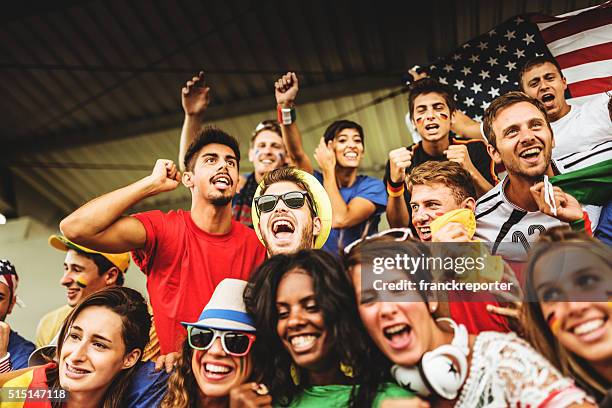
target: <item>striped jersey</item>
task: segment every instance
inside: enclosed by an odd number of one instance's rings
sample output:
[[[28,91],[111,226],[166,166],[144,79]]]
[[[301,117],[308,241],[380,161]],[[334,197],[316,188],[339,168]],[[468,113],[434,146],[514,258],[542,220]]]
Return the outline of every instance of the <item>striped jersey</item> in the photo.
[[[505,193],[505,187],[510,180],[506,177],[478,200],[475,213],[477,223],[476,236],[484,241],[493,243],[492,252],[504,256],[505,259],[513,261],[524,261],[526,253],[530,248],[531,244],[538,240],[540,234],[553,227],[567,224],[555,218],[538,211],[534,212],[527,211],[510,202]],[[583,152],[577,152],[552,161],[553,172],[557,175],[580,169],[612,158],[612,140],[598,144],[590,150]],[[588,205],[583,207],[588,214],[594,231],[602,208],[594,206]],[[525,194],[531,194],[527,190]],[[511,243],[515,245],[506,245]]]

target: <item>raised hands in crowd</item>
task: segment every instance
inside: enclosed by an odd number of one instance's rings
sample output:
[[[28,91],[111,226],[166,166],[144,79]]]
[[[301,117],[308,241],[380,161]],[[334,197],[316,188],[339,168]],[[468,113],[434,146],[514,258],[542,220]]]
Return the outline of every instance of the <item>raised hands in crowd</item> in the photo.
[[[267,119],[253,127],[247,158],[253,165],[253,173],[240,175],[241,153],[237,139],[214,126],[204,126],[212,91],[202,70],[180,89],[184,120],[180,138],[178,163],[158,158],[149,176],[83,204],[59,224],[63,235],[52,235],[48,244],[67,253],[61,283],[67,289],[67,304],[43,317],[37,330],[38,348],[12,330],[5,321],[17,300],[17,274],[11,263],[0,259],[0,393],[18,387],[62,392],[64,406],[144,407],[185,408],[198,406],[231,407],[449,407],[537,406],[550,407],[612,406],[612,325],[610,248],[592,236],[594,231],[609,231],[611,134],[603,143],[560,157],[554,124],[570,111],[559,98],[554,104],[533,91],[535,81],[557,67],[546,59],[526,63],[520,82],[526,93],[512,91],[495,99],[484,112],[482,126],[458,110],[452,90],[413,67],[408,102],[409,121],[420,141],[390,150],[383,180],[359,173],[366,148],[365,128],[349,118],[332,122],[322,134],[301,134],[299,127],[305,113],[297,103],[300,83],[295,72],[287,72],[274,82],[277,121]],[[427,263],[410,271],[394,260],[432,257],[466,248],[486,259],[481,269],[457,265],[449,270]],[[181,183],[191,192],[191,210],[130,212],[141,200],[177,189]],[[131,258],[146,276],[149,303],[136,291],[122,286]],[[510,287],[514,289],[470,290],[475,285]],[[392,229],[378,233],[383,212]],[[55,395],[47,394],[45,407],[59,406]],[[380,137],[368,134],[370,143]]]

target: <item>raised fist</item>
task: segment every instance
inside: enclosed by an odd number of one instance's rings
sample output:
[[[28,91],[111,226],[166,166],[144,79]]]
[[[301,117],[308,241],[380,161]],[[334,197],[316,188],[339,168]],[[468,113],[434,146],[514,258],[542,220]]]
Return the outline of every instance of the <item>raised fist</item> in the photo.
[[[284,75],[275,82],[275,95],[277,104],[284,108],[292,108],[295,104],[295,99],[297,95],[299,89],[297,76],[293,72],[289,72]]]
[[[395,183],[404,182],[406,177],[406,169],[411,166],[412,155],[412,151],[405,147],[401,147],[393,150],[389,152],[390,172],[390,177],[391,181]]]

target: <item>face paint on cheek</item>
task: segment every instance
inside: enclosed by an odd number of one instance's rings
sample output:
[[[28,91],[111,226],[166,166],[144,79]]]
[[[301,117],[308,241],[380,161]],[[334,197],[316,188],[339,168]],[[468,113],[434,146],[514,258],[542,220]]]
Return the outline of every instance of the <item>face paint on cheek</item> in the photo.
[[[558,333],[560,326],[560,322],[557,318],[554,311],[548,315],[546,319],[547,323],[550,328],[552,333],[556,335]]]
[[[435,214],[438,218],[439,217],[445,214],[444,212],[435,212]]]
[[[416,119],[415,120],[417,124],[422,124],[424,119],[424,116],[418,116],[414,118]]]
[[[87,283],[82,277],[78,277],[76,281],[77,285],[81,288],[83,289],[87,287]]]
[[[449,117],[446,113],[442,112],[436,112],[436,117],[437,115],[440,119],[445,121],[448,120]]]

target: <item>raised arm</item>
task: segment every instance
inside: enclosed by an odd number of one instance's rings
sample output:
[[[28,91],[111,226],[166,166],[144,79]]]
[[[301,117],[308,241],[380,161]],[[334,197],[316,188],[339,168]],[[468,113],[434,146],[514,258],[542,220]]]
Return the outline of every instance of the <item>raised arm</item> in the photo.
[[[189,80],[182,89],[181,96],[182,105],[185,115],[180,138],[178,163],[180,171],[184,171],[184,158],[188,148],[192,141],[200,130],[203,123],[203,115],[210,102],[210,87],[206,86],[203,70],[198,75]]]
[[[406,169],[411,166],[412,155],[412,151],[406,147],[402,147],[389,152],[389,173],[385,180],[387,191],[389,195],[386,211],[387,220],[391,228],[407,228],[410,224],[410,214],[405,201],[404,196],[406,173]]]
[[[281,120],[280,124],[283,140],[290,160],[299,168],[312,174],[314,170],[310,159],[303,149],[302,138],[296,123],[294,122],[288,125],[283,124]],[[298,80],[296,74],[292,72],[288,72],[275,82],[275,94],[277,107],[290,109],[295,107],[295,101],[299,88]]]
[[[457,134],[466,138],[484,140],[481,131],[481,123],[474,120],[467,116],[466,114],[459,110],[455,110],[454,115],[454,120],[451,126],[451,130]]]
[[[101,196],[85,204],[60,222],[60,229],[67,238],[76,243],[96,250],[113,253],[124,252],[143,247],[146,241],[146,231],[141,222],[134,217],[122,216],[128,209],[145,198],[156,195],[162,192],[174,190],[180,182],[180,174],[173,162],[169,160],[159,159],[155,165],[152,174],[132,184]]]

